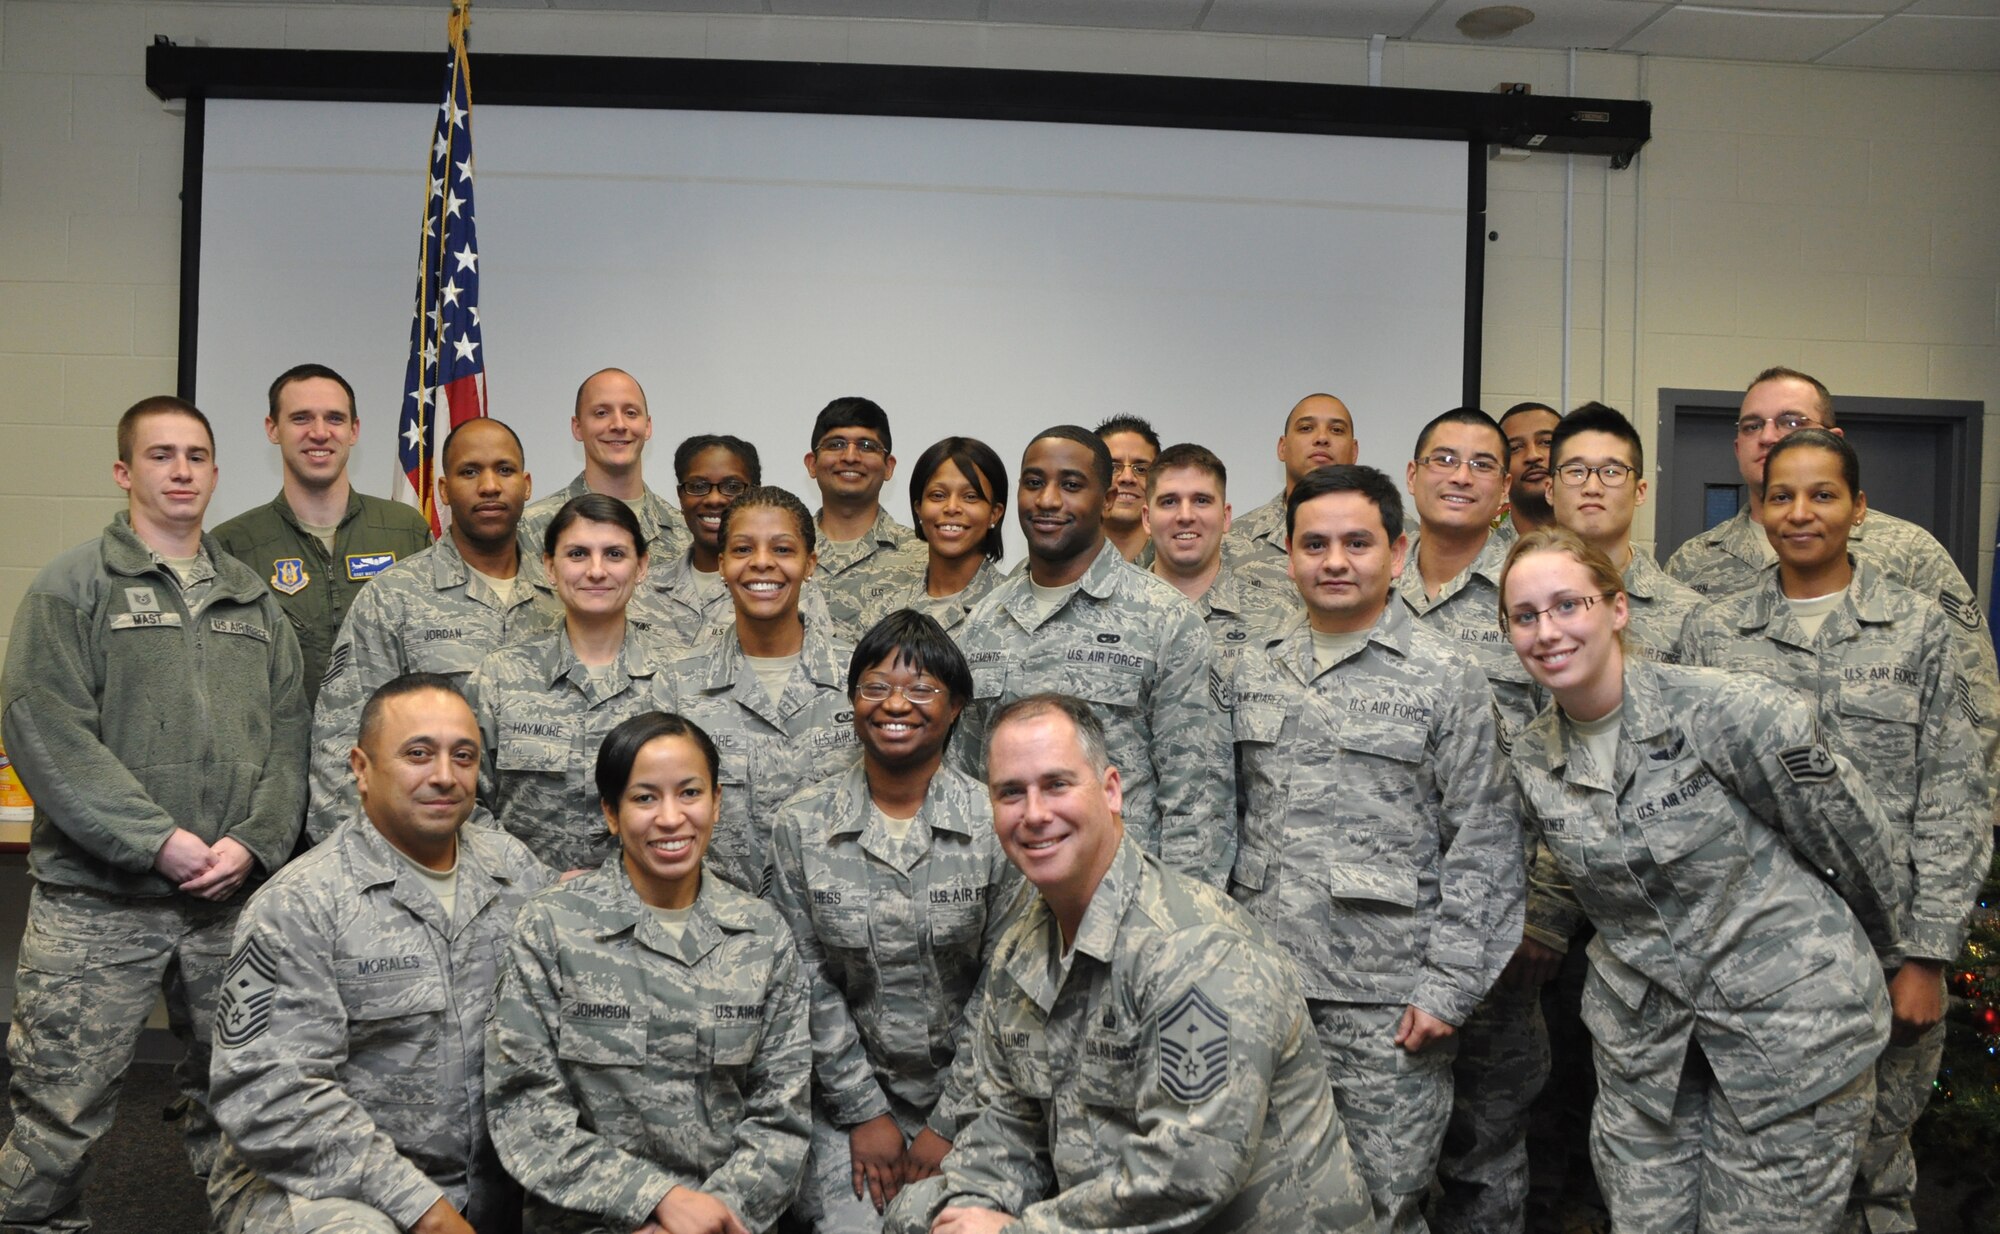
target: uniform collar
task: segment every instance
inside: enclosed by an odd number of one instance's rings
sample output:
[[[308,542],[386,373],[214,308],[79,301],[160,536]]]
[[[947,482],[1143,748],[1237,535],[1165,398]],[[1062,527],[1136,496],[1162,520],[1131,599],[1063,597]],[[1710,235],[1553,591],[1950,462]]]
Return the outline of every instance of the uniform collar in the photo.
[[[1283,629],[1283,633],[1269,643],[1274,658],[1302,683],[1310,683],[1318,676],[1312,630],[1308,614],[1295,614]],[[1401,658],[1407,658],[1415,620],[1406,607],[1392,594],[1368,635],[1367,643],[1378,645]]]
[[[912,826],[971,837],[973,831],[969,819],[967,782],[952,774],[948,762],[940,766],[931,783]],[[825,836],[829,840],[863,835],[874,822],[874,806],[867,787],[865,763],[858,758],[841,779],[836,796],[837,808],[828,812]]]
[[[636,942],[661,955],[693,966],[732,934],[754,932],[758,925],[746,908],[749,898],[704,868],[697,896],[680,939],[673,938],[632,886],[621,852],[615,853],[601,867],[568,883],[575,894],[586,899],[595,907],[590,924],[592,936],[602,942],[630,931]]]
[[[1419,561],[1420,534],[1413,534],[1409,542],[1404,570],[1396,582],[1396,590],[1417,612],[1425,612],[1448,603],[1467,587],[1475,577],[1482,579],[1497,592],[1499,588],[1499,578],[1510,546],[1490,531],[1478,553],[1461,572],[1441,587],[1435,600],[1426,597]],[[1498,621],[1497,609],[1492,616]]]
[[[817,690],[802,699],[794,699],[795,692],[788,687],[785,698],[772,702],[749,667],[733,622],[718,625],[704,637],[703,643],[689,658],[706,658],[709,670],[701,688],[711,694],[732,694],[752,710],[762,715],[775,705],[778,718],[789,717],[817,694]],[[846,671],[823,624],[809,620],[801,614],[804,633],[798,664],[813,687],[845,691]]]
[[[1764,568],[1756,585],[1746,593],[1746,601],[1736,624],[1739,631],[1746,633],[1762,632],[1773,639],[1801,647],[1809,646],[1814,641],[1806,636],[1781,589],[1779,565],[1774,563]],[[1889,624],[1894,620],[1888,604],[1884,578],[1872,564],[1859,560],[1850,552],[1849,560],[1853,575],[1840,606],[1828,615],[1828,622],[1839,622],[1843,616],[1854,626]]]
[[[1650,601],[1657,599],[1664,588],[1664,583],[1671,580],[1650,556],[1632,547],[1632,560],[1622,575],[1622,582],[1628,594],[1639,599]]]
[[[100,541],[101,558],[107,570],[126,577],[156,576],[171,583],[170,594],[179,595],[179,586],[152,548],[139,538],[131,524],[129,512],[119,512],[110,520]],[[219,598],[239,603],[251,603],[266,591],[264,584],[221,546],[211,534],[203,532],[200,538],[201,551],[216,572],[207,603]]]
[[[462,907],[453,920],[445,920],[442,906],[428,885],[362,812],[355,813],[336,831],[353,881],[357,888],[392,887],[392,899],[448,938],[454,935],[454,922],[470,922],[499,892],[500,879],[487,869],[465,827],[461,827],[457,847],[457,901]]]
[[[900,524],[896,522],[878,502],[878,512],[867,531],[853,543],[872,546],[882,549],[893,549],[904,543],[905,536]],[[826,545],[840,542],[826,540],[823,534],[823,507],[813,513],[815,528],[821,532],[821,538]]]
[[[642,496],[635,511],[649,546],[656,546],[674,539],[670,531],[673,508],[648,485],[642,485]],[[559,495],[558,508],[569,501],[594,491],[587,486],[584,473],[579,472]]]
[[[289,502],[282,486],[272,505],[281,518],[302,535],[308,534]],[[350,482],[348,500],[338,525],[344,526],[361,512],[362,506],[361,495]]]
[[[1073,950],[1108,964],[1115,956],[1118,934],[1128,908],[1135,902],[1141,887],[1144,863],[1137,843],[1127,834],[1122,839],[1080,922]],[[1007,961],[1008,977],[1047,1015],[1053,1010],[1060,988],[1061,929],[1045,899],[1038,892],[1030,898],[1017,931],[1021,941]]]
[[[653,677],[658,659],[649,629],[628,619],[625,639],[614,662],[614,684],[621,690],[625,684],[616,680],[621,675],[626,681]],[[572,670],[582,668],[571,645],[565,624],[559,626],[542,648],[542,680],[548,688],[567,678],[572,678]],[[588,694],[592,686],[587,669],[582,669],[584,680],[576,683]]]

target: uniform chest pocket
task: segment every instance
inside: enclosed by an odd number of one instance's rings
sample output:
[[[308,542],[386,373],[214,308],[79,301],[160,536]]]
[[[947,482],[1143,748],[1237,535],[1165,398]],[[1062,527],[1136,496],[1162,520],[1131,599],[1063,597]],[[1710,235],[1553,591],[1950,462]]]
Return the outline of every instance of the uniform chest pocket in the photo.
[[[1118,1110],[1135,1110],[1140,1104],[1144,1087],[1148,1084],[1151,1038],[1150,1026],[1144,1029],[1127,1026],[1093,1027],[1085,1033],[1076,1075],[1076,1089],[1079,1099],[1086,1104]]]
[[[717,748],[719,758],[718,783],[736,787],[740,789],[750,783],[752,756],[749,740],[743,733],[711,732]]]
[[[972,664],[973,686],[973,698],[978,699],[998,699],[1004,696],[1007,674],[1005,660],[995,659]]]
[[[1288,713],[1280,706],[1239,702],[1232,713],[1233,734],[1235,742],[1276,745],[1281,741]]]
[[[435,973],[402,971],[340,978],[338,990],[349,1025],[349,1065],[344,1069],[343,1082],[363,1101],[411,1105],[433,1102],[437,1069],[441,1064],[442,1021],[446,1006],[444,990]],[[358,1057],[367,1060],[362,1067],[351,1062]]]
[[[812,893],[823,898],[815,898],[810,911],[819,939],[824,946],[837,951],[858,952],[868,950],[871,941],[869,916],[863,894],[849,889]]]
[[[1842,719],[1844,752],[1858,761],[1865,759],[1864,774],[1907,777],[1916,759],[1920,702],[1915,686],[1883,681],[1842,684],[1838,703]],[[1910,672],[1899,667],[1879,671]]]
[[[558,1028],[557,1055],[560,1060],[596,1067],[640,1067],[646,1062],[648,1025],[644,1019],[634,1017],[630,1006],[564,1001]]]
[[[1153,661],[1132,654],[1087,648],[1071,651],[1063,678],[1066,692],[1104,708],[1136,710],[1144,706],[1147,682],[1153,677]],[[1121,657],[1113,662],[1111,656]]]
[[[496,766],[503,771],[562,775],[568,770],[571,751],[570,735],[566,724],[536,725],[536,730],[504,725],[496,755]]]
[[[762,1019],[758,1018],[711,1023],[702,1027],[698,1039],[698,1058],[705,1067],[747,1068],[755,1060],[762,1038]]]
[[[403,643],[412,671],[434,672],[463,677],[474,671],[485,653],[498,645],[498,640],[482,635],[467,636],[467,632],[453,631],[449,637],[426,637],[438,633],[435,627],[419,627],[402,630]]]
[[[987,904],[986,900],[987,886],[982,884],[958,883],[935,885],[930,888],[927,908],[929,934],[935,951],[977,950],[983,934]]]
[[[1425,730],[1406,724],[1386,724],[1349,717],[1340,735],[1339,742],[1342,748],[1349,751],[1405,764],[1418,764],[1424,756],[1427,736]]]

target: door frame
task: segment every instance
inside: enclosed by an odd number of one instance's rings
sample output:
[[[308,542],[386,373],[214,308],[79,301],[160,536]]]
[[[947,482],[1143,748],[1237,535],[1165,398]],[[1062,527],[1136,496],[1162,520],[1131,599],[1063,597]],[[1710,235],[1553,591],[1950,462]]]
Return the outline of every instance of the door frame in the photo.
[[[1978,527],[1981,493],[1984,402],[1972,400],[1847,396],[1834,394],[1837,424],[1844,428],[1859,423],[1895,423],[1945,428],[1948,450],[1935,480],[1945,508],[1941,526],[1931,529],[1968,579],[1977,580],[1982,539]],[[1740,405],[1743,393],[1739,390],[1660,388],[1658,398],[1658,423],[1655,451],[1657,477],[1669,487],[1654,503],[1654,546],[1677,545],[1701,529],[1675,527],[1670,492],[1675,480],[1674,439],[1681,412]],[[1663,562],[1671,550],[1655,553]]]

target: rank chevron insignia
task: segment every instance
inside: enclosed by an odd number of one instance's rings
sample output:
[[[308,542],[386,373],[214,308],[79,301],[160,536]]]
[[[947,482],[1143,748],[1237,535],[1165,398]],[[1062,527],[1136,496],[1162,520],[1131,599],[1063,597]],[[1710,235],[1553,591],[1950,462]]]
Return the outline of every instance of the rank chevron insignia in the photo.
[[[1837,767],[1830,753],[1822,745],[1814,744],[1794,747],[1781,751],[1779,758],[1789,776],[1795,781],[1804,782],[1832,780],[1837,772]]]
[[[215,1038],[218,1044],[232,1048],[241,1046],[255,1039],[267,1028],[276,989],[276,965],[260,938],[253,936],[245,945],[226,974],[215,1012]]]
[[[1190,987],[1163,1015],[1158,1024],[1160,1078],[1162,1087],[1176,1100],[1191,1105],[1208,1099],[1227,1082],[1230,1062],[1229,1015],[1195,987]]]

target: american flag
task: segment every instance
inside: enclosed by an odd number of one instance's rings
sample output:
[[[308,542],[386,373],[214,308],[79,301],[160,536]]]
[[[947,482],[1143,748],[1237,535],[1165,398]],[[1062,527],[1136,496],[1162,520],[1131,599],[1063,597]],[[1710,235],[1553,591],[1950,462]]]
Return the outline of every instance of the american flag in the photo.
[[[437,451],[450,429],[468,419],[487,414],[486,383],[478,302],[478,254],[474,219],[469,67],[466,43],[469,0],[454,0],[448,26],[450,45],[444,90],[430,150],[424,225],[420,246],[420,269],[400,425],[395,497],[423,511],[435,535],[442,534],[434,483]]]

